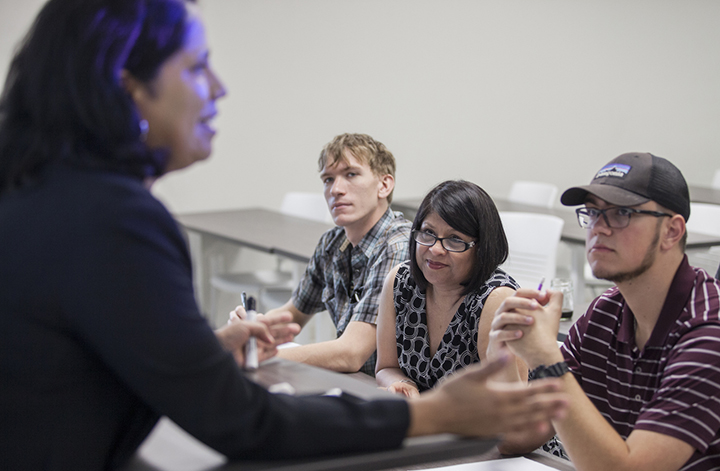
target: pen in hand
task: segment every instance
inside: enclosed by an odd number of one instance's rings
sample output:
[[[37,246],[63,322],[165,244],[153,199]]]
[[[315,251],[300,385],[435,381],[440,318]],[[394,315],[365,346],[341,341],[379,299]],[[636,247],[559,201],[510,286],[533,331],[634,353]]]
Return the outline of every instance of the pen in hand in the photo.
[[[249,370],[257,370],[259,363],[258,356],[257,341],[255,337],[251,336],[248,340],[245,350],[245,368]],[[245,293],[242,293],[241,300],[246,311],[247,317],[247,321],[254,322],[257,318],[257,314],[255,308],[255,299],[251,297],[246,297]]]
[[[538,291],[542,291],[543,285],[545,280],[544,276],[540,281],[539,285],[537,289]]]
[[[241,294],[241,305],[246,311],[247,313],[247,296],[246,292],[243,291]]]

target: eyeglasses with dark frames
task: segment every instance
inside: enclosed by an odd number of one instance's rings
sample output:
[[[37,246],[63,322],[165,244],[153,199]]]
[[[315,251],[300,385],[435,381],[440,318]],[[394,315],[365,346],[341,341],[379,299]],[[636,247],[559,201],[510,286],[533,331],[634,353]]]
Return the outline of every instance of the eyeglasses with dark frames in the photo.
[[[417,230],[413,230],[412,232],[414,240],[419,244],[428,247],[432,247],[439,240],[443,248],[449,252],[455,252],[457,253],[466,251],[475,245],[476,241],[466,242],[456,237],[441,238],[429,232]]]
[[[604,209],[592,208],[587,207],[575,209],[580,227],[585,228],[593,227],[601,216],[608,227],[618,229],[624,228],[628,226],[632,215],[647,215],[655,217],[672,217],[672,214],[656,211],[642,210],[626,207],[612,207]]]

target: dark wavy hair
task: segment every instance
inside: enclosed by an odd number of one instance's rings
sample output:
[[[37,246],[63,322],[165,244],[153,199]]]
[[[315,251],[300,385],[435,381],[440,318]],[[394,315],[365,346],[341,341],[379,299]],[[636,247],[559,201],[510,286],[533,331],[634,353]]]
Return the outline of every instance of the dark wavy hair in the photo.
[[[121,70],[125,69],[138,80],[148,83],[155,78],[161,66],[170,56],[181,48],[185,37],[187,18],[186,0],[50,0],[45,4],[12,60],[0,102],[0,195],[30,182],[50,163],[60,161],[77,166],[122,172],[140,178],[163,174],[168,151],[152,151],[140,141],[139,117],[135,105],[120,81]]]
[[[429,214],[435,213],[454,229],[475,239],[476,243],[470,250],[474,250],[475,258],[470,278],[461,284],[465,287],[463,295],[478,290],[490,277],[495,269],[508,258],[508,243],[498,211],[491,197],[476,184],[462,180],[444,181],[431,190],[423,200],[413,222],[412,230],[420,230],[422,224]],[[417,242],[411,236],[409,246],[411,273],[417,284],[422,290],[426,290],[428,283],[416,261]]]

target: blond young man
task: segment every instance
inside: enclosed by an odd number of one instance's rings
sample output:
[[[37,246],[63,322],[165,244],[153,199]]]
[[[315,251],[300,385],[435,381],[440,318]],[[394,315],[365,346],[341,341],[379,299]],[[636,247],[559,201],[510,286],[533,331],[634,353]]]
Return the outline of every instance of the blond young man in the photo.
[[[336,327],[337,339],[280,350],[279,356],[341,372],[361,371],[374,376],[376,353],[376,325],[379,300],[384,278],[392,267],[408,259],[408,247],[411,224],[398,212],[394,212],[389,208],[395,183],[395,159],[383,144],[364,134],[343,134],[334,138],[321,152],[318,165],[328,207],[337,226],[322,236],[303,276],[290,301],[279,308],[265,314],[271,316],[290,311],[294,321],[303,327],[315,313],[327,309]]]

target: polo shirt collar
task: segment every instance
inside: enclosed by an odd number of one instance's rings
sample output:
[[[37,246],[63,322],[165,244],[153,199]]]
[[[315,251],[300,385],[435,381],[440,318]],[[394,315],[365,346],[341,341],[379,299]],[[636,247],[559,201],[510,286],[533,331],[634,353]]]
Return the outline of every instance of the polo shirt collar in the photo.
[[[617,337],[618,341],[627,344],[634,343],[634,317],[629,307],[623,298],[623,302],[620,322],[620,326]]]
[[[665,340],[688,303],[688,299],[692,292],[695,280],[695,272],[688,262],[687,255],[685,255],[676,273],[666,297],[662,310],[648,342],[649,345],[661,346],[665,344]]]

